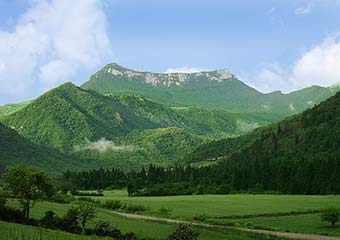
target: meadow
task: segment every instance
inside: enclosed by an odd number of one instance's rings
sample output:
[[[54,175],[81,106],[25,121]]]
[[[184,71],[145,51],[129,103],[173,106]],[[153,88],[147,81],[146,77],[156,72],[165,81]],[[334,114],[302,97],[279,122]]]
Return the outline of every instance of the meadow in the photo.
[[[1,240],[107,240],[110,238],[103,238],[92,236],[83,236],[57,231],[30,226],[0,221]]]
[[[103,202],[110,200],[116,200],[129,203],[141,204],[149,209],[144,214],[157,215],[160,208],[170,208],[171,210],[169,217],[187,219],[192,219],[203,214],[210,218],[214,218],[218,217],[227,216],[258,214],[283,213],[288,213],[292,211],[301,211],[318,210],[327,207],[340,207],[340,196],[332,195],[283,195],[249,194],[210,195],[197,195],[175,196],[153,197],[128,197],[126,190],[114,190],[112,191],[104,191],[104,197],[92,197]]]
[[[130,219],[118,216],[112,213],[112,211],[106,209],[98,208],[96,218],[91,221],[90,225],[99,220],[103,220],[111,222],[113,225],[118,227],[123,232],[128,232],[133,231],[138,237],[142,239],[165,240],[171,231],[175,228],[175,224],[153,222],[144,220]],[[270,237],[253,233],[241,232],[236,230],[222,229],[212,229],[197,227],[194,228],[200,233],[199,240],[225,239],[226,240],[247,240],[256,239],[260,240],[265,239],[280,239],[278,238]],[[38,219],[42,217],[46,211],[51,210],[55,212],[59,215],[63,215],[73,205],[69,204],[63,204],[48,202],[39,202],[32,208],[31,217]],[[8,202],[8,206],[17,207],[19,202],[12,200]],[[2,228],[0,224],[0,229],[2,232]]]

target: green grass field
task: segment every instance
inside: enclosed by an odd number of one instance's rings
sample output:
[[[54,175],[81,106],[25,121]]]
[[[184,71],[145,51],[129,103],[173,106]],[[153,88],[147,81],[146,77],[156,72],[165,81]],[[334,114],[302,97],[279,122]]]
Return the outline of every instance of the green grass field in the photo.
[[[57,231],[24,225],[0,221],[0,239],[3,240],[108,240],[111,238],[102,238],[91,236],[86,237],[78,235]]]
[[[334,227],[331,227],[327,222],[321,222],[319,214],[305,214],[307,215],[292,216],[270,217],[264,217],[244,219],[233,220],[232,222],[246,223],[250,223],[262,227],[280,231],[299,232],[324,235],[340,236],[340,224],[338,224]]]
[[[116,191],[104,191],[104,197],[93,197],[103,202],[107,200],[118,200],[124,202],[132,202],[132,203],[145,205],[148,209],[146,214],[155,215],[161,207],[171,208],[172,210],[170,217],[175,218],[182,218],[191,219],[196,216],[204,214],[211,218],[220,216],[243,215],[266,213],[288,212],[293,211],[302,211],[319,209],[332,206],[336,206],[340,207],[340,196],[329,195],[323,196],[297,195],[261,195],[241,194],[219,195],[201,195],[179,196],[151,197],[128,197],[125,190],[120,190]]]
[[[92,222],[93,225],[97,220],[105,220],[110,221],[114,225],[124,232],[128,232],[132,231],[137,234],[138,237],[142,238],[160,240],[165,240],[171,231],[175,228],[175,224],[164,223],[160,223],[142,220],[137,220],[129,219],[115,215],[109,210],[102,209],[98,209],[96,218]],[[199,240],[211,240],[216,239],[235,240],[268,239],[279,239],[277,238],[273,238],[263,235],[256,234],[224,229],[218,229],[196,228],[200,233]],[[36,218],[41,218],[47,210],[52,210],[58,214],[63,215],[71,205],[69,204],[62,204],[46,202],[40,202],[35,205],[32,209],[31,213],[31,217]],[[19,202],[13,200],[8,202],[8,206],[17,207]]]

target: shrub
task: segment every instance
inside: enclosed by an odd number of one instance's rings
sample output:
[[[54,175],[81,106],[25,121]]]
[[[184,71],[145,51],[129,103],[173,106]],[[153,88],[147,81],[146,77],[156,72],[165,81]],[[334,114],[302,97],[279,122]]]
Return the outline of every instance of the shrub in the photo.
[[[104,196],[103,192],[99,190],[96,192],[85,192],[73,190],[71,193],[72,195],[77,196]]]
[[[207,216],[204,212],[203,214],[198,215],[193,218],[196,222],[197,221],[203,222],[207,220],[208,218],[208,214]]]
[[[170,216],[170,215],[172,211],[172,209],[171,208],[167,208],[163,207],[163,208],[158,209],[158,213],[163,216]]]
[[[78,222],[79,209],[75,207],[73,207],[69,209],[66,214],[62,219],[61,224],[61,229],[65,230],[66,231],[75,233],[80,232],[80,227],[78,226],[79,220]]]
[[[169,235],[168,239],[171,240],[195,240],[198,238],[199,234],[198,232],[194,231],[194,228],[193,230],[192,226],[185,224],[179,224],[173,232]]]
[[[338,222],[340,221],[340,209],[336,208],[329,208],[321,211],[320,216],[322,221],[328,222],[333,226]]]
[[[61,218],[56,215],[55,212],[51,211],[47,211],[42,219],[41,218],[39,222],[40,224],[38,225],[42,226],[55,229],[60,227],[61,222]]]
[[[125,210],[130,213],[141,212],[145,211],[146,209],[146,207],[140,204],[136,204],[128,203],[129,204],[125,204],[120,208],[124,210]]]
[[[117,200],[113,201],[111,200],[107,200],[109,201],[105,201],[102,205],[102,207],[114,210],[118,210],[118,209],[122,208],[123,204],[123,203]]]

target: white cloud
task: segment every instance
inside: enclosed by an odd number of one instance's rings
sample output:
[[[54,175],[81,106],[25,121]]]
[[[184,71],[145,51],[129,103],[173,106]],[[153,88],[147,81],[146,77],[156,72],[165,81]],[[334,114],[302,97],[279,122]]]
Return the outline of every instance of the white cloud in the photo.
[[[328,37],[319,45],[315,46],[303,55],[296,63],[293,69],[293,75],[295,80],[295,84],[299,87],[302,87],[310,85],[315,85],[328,86],[338,82],[340,82],[340,47],[339,34],[334,36]]]
[[[163,73],[193,73],[198,72],[207,71],[206,69],[202,68],[196,68],[184,66],[185,67],[173,68],[169,68]]]
[[[295,14],[299,16],[304,16],[310,13],[311,11],[313,6],[311,2],[309,1],[303,6],[295,9]]]
[[[249,84],[262,91],[267,92],[275,90],[280,90],[287,92],[303,88],[314,85],[317,85],[327,87],[340,82],[340,43],[339,34],[338,34],[325,38],[322,43],[311,48],[308,51],[301,55],[293,65],[289,67],[284,67],[278,63],[265,65],[252,76],[248,76],[243,77]]]
[[[33,0],[31,4],[30,8],[19,18],[13,32],[0,31],[0,94],[4,94],[16,96],[22,96],[38,89],[50,88],[68,80],[72,80],[75,75],[81,71],[85,71],[92,70],[102,63],[103,59],[112,56],[110,42],[107,35],[107,25],[106,18],[99,0]]]
[[[94,142],[86,141],[86,144],[82,145],[75,146],[74,149],[76,152],[81,151],[87,150],[96,151],[103,153],[110,150],[113,151],[117,151],[130,152],[134,151],[143,150],[140,148],[135,146],[129,145],[116,145],[111,141],[104,138],[102,138],[97,141]]]

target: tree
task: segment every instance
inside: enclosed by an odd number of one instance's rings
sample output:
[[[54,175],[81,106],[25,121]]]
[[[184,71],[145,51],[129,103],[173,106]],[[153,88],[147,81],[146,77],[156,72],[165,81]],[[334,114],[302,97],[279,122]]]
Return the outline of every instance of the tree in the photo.
[[[338,222],[340,221],[340,209],[334,208],[329,208],[321,211],[321,216],[320,214],[322,221],[323,221],[331,223],[332,227],[333,226]]]
[[[175,230],[168,236],[169,240],[195,240],[198,238],[199,234],[198,232],[194,231],[192,227],[190,225],[184,224],[179,224]]]
[[[96,213],[96,208],[94,204],[88,203],[80,203],[78,209],[79,213],[78,214],[78,220],[81,226],[83,234],[85,233],[85,227],[87,222],[95,217]]]
[[[43,172],[37,169],[33,168],[29,168],[22,165],[16,165],[8,169],[3,176],[3,178],[5,185],[13,194],[19,201],[22,207],[25,218],[28,219],[29,217],[30,210],[35,204],[37,202],[52,196],[56,192],[55,188],[55,184],[53,180],[47,175]]]

